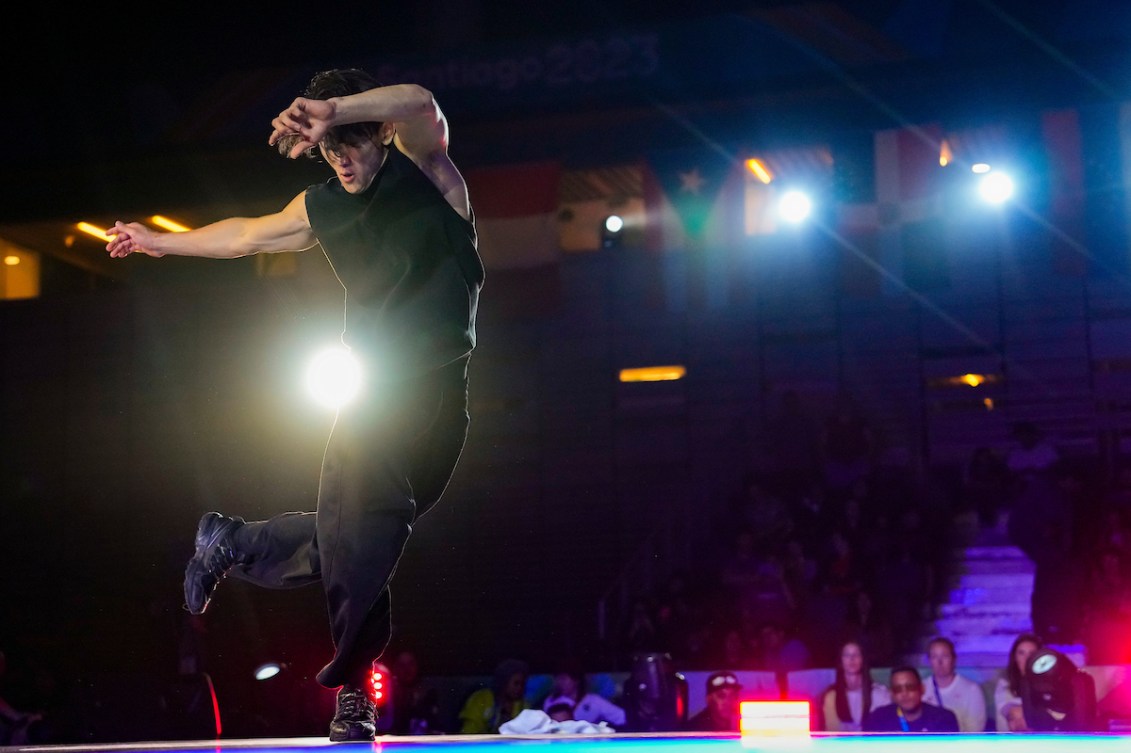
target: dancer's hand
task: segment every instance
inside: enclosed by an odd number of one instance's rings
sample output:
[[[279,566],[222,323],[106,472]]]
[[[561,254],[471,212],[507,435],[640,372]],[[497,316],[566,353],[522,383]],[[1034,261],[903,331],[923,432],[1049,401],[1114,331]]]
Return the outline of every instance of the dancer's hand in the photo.
[[[124,258],[136,252],[143,253],[157,258],[165,255],[155,249],[154,240],[158,234],[139,223],[123,223],[117,220],[113,227],[107,230],[107,234],[114,237],[107,243],[106,248],[111,258]]]
[[[273,130],[268,141],[269,145],[278,145],[281,152],[293,159],[319,143],[333,125],[337,107],[332,100],[319,100],[300,97],[294,100],[292,104],[272,120]]]

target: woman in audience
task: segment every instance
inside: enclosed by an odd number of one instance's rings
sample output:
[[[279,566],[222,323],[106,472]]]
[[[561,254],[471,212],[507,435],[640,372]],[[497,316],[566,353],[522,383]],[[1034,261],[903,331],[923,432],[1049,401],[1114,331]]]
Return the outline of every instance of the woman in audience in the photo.
[[[834,683],[823,693],[822,704],[823,730],[834,732],[860,732],[862,721],[873,708],[891,703],[890,693],[885,685],[872,682],[869,664],[860,643],[851,639],[841,644]]]
[[[1021,732],[1029,730],[1024,718],[1020,693],[1021,681],[1028,660],[1032,654],[1042,647],[1043,641],[1033,633],[1021,633],[1014,641],[1010,650],[1008,662],[1003,674],[998,680],[994,694],[994,707],[996,714],[996,731],[1001,732]]]

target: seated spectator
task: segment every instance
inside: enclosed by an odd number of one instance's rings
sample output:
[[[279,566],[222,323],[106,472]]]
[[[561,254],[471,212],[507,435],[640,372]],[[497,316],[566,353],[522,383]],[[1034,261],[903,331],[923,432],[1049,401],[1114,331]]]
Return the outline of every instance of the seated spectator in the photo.
[[[1022,680],[1030,657],[1043,646],[1043,642],[1036,634],[1024,633],[1017,636],[1012,644],[1007,664],[1002,676],[998,679],[994,693],[995,727],[998,732],[1024,732],[1029,730],[1025,720],[1022,705],[1021,690]]]
[[[621,729],[625,725],[626,714],[624,709],[596,693],[588,692],[585,674],[578,663],[572,660],[564,660],[554,674],[550,691],[542,706],[543,710],[556,721],[578,720],[597,724],[604,722],[614,729]],[[567,706],[567,709],[559,708],[554,712],[554,707]],[[568,714],[563,720],[556,717]]]
[[[784,674],[794,671],[810,668],[810,653],[804,642],[789,633],[784,625],[776,621],[767,621],[760,625],[757,657],[755,665],[756,669]]]
[[[862,589],[851,598],[841,635],[851,635],[859,639],[866,655],[880,666],[890,666],[896,653],[896,643],[893,629],[884,607],[878,603],[870,590]]]
[[[821,726],[824,731],[841,732],[861,732],[863,720],[873,708],[890,703],[891,699],[888,689],[872,680],[868,662],[860,643],[850,639],[841,645],[834,684],[825,691],[822,697],[822,717]]]
[[[1097,704],[1095,682],[1089,674],[1076,666],[1066,655],[1049,647],[1039,649],[1029,658],[1021,684],[1023,713],[1029,729],[1040,732],[1099,732],[1097,721]]]
[[[710,674],[706,681],[706,707],[686,721],[683,728],[686,731],[709,732],[739,732],[740,713],[739,704],[742,687],[736,675],[728,670]]]
[[[1019,421],[1014,424],[1010,432],[1016,444],[1007,451],[1005,461],[1009,471],[1017,477],[1024,477],[1051,469],[1060,458],[1060,454],[1053,444],[1048,441],[1039,427],[1028,421]]]
[[[959,732],[958,719],[952,711],[929,704],[923,703],[923,683],[917,670],[909,666],[900,666],[891,671],[890,687],[893,703],[878,707],[868,714],[863,725],[864,732],[899,732],[922,733]]]
[[[923,702],[951,710],[957,718],[960,732],[986,732],[987,704],[981,685],[955,671],[957,656],[953,641],[941,635],[928,642],[927,655],[932,674],[926,679],[923,697]]]
[[[397,735],[412,735],[441,734],[445,731],[440,728],[439,694],[436,688],[425,683],[421,678],[418,659],[414,651],[408,648],[401,648],[394,653],[390,668],[392,679],[393,715],[391,733]]]
[[[528,665],[523,661],[515,659],[503,660],[496,668],[492,686],[474,691],[465,702],[458,715],[461,725],[460,732],[464,734],[493,734],[498,732],[501,725],[517,717],[521,711],[530,708],[525,698],[525,688],[529,673]]]

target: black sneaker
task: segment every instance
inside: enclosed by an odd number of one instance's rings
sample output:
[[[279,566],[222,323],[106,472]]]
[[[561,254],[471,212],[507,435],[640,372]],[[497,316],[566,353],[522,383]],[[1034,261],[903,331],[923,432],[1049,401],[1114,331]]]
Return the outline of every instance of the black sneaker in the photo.
[[[356,741],[371,741],[375,739],[376,729],[376,707],[364,690],[345,685],[338,691],[336,714],[330,725],[329,740],[333,742]]]
[[[242,519],[227,517],[215,512],[205,513],[199,522],[195,539],[195,553],[186,566],[184,585],[185,604],[191,614],[203,614],[218,583],[240,559],[233,547],[231,533],[245,523]]]

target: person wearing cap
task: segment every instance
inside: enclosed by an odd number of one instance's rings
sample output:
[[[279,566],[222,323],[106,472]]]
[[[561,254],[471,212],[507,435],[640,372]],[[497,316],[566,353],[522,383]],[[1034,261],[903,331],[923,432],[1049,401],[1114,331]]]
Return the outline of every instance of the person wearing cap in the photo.
[[[890,687],[893,703],[876,708],[864,719],[863,732],[894,732],[923,733],[960,732],[956,715],[950,710],[923,702],[923,683],[917,669],[910,666],[899,666],[891,671]]]
[[[705,708],[687,720],[684,726],[684,731],[711,732],[739,732],[740,712],[739,705],[742,686],[734,672],[721,671],[710,674],[706,681],[706,696],[707,704]]]

